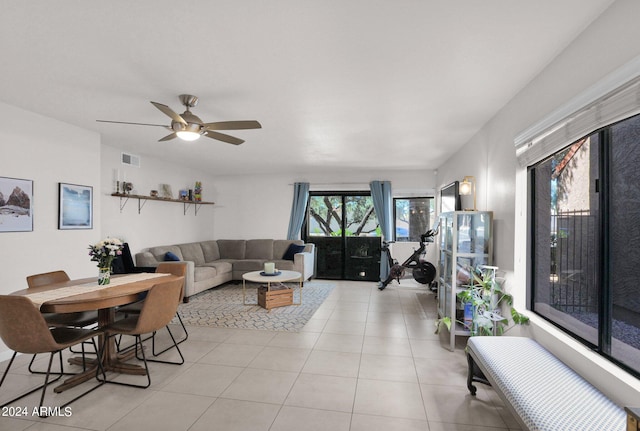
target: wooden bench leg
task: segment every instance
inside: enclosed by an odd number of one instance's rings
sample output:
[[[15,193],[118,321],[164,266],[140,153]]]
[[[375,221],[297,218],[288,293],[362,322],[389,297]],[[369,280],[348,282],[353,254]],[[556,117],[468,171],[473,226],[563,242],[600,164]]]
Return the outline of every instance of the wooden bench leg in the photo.
[[[476,395],[477,388],[472,384],[473,382],[473,370],[475,366],[475,364],[472,357],[467,353],[468,371],[467,381],[467,385],[468,389],[472,396]]]
[[[467,382],[467,386],[472,396],[476,396],[477,388],[473,384],[473,382],[477,382],[485,384],[491,386],[490,382],[489,382],[480,368],[476,364],[472,356],[467,352],[468,371]]]

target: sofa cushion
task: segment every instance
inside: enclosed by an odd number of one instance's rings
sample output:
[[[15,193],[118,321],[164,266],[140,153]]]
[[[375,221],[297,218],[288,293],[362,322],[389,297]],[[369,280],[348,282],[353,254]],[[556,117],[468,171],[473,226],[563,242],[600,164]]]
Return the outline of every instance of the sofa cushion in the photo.
[[[184,260],[181,251],[179,247],[175,245],[168,246],[160,246],[149,248],[149,252],[155,257],[157,261],[164,261],[164,258],[167,252],[171,252],[180,258],[180,260]]]
[[[177,255],[170,251],[169,251],[165,253],[163,261],[180,261],[180,259]]]
[[[292,244],[304,245],[303,240],[274,240],[273,251],[273,259],[282,259],[289,246]]]
[[[296,254],[304,251],[305,247],[304,245],[290,244],[290,245],[287,250],[282,257],[283,260],[287,260],[292,261],[294,260],[294,255]]]
[[[233,263],[233,270],[236,271],[258,271],[258,270],[262,271],[264,268],[265,259],[244,259],[242,260],[238,260]]]
[[[246,242],[245,259],[263,259],[270,260],[274,258],[273,251],[273,239],[255,239],[253,240],[247,240]]]
[[[213,278],[218,274],[216,268],[208,266],[197,266],[194,270],[194,281],[197,282],[208,279]]]
[[[219,261],[209,262],[206,263],[202,266],[212,267],[216,268],[218,274],[231,273],[233,269],[233,264],[229,261],[223,261],[217,260]]]
[[[221,259],[244,259],[245,257],[246,240],[219,240],[217,241]]]
[[[196,266],[202,265],[205,261],[203,252],[200,243],[187,243],[185,244],[178,244],[178,246],[182,252],[183,260],[193,261]]]
[[[215,261],[220,259],[220,253],[217,242],[218,241],[213,240],[209,241],[205,241],[201,242],[201,246],[204,256],[205,262],[210,262]]]

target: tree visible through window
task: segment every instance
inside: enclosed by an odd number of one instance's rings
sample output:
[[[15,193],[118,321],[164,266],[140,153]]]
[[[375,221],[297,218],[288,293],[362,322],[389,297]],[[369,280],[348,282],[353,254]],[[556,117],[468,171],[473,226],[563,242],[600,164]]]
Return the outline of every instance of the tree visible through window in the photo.
[[[434,211],[434,198],[418,197],[416,198],[394,198],[395,224],[395,241],[406,241],[420,242],[420,236],[426,232],[430,227],[431,223],[435,216]]]
[[[355,195],[322,195],[320,196],[311,196],[309,210],[310,219],[308,232],[310,236],[343,236],[367,236],[380,236],[380,231],[371,196]],[[343,209],[345,218],[343,231]]]

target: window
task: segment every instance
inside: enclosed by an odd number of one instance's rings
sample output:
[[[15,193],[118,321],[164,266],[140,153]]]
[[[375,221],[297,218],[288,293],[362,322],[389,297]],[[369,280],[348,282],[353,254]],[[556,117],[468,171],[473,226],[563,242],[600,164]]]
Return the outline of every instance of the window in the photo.
[[[420,242],[420,236],[426,232],[431,226],[431,221],[435,218],[434,209],[434,198],[418,197],[416,198],[394,198],[394,211],[395,215],[394,219],[395,241],[405,242],[407,241]]]
[[[640,269],[640,171],[637,167],[640,163],[640,116],[635,116],[603,128],[571,144],[530,168],[532,249],[531,254],[531,309],[603,355],[634,373],[640,376],[640,285],[637,280]]]

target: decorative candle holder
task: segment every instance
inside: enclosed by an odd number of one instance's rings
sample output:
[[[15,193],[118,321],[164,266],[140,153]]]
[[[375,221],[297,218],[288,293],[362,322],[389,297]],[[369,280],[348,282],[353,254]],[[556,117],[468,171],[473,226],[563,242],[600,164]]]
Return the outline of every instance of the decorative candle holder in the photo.
[[[275,272],[275,263],[271,262],[268,262],[264,263],[264,270],[265,274],[274,274]]]

